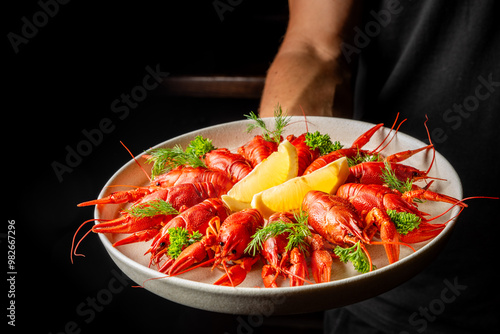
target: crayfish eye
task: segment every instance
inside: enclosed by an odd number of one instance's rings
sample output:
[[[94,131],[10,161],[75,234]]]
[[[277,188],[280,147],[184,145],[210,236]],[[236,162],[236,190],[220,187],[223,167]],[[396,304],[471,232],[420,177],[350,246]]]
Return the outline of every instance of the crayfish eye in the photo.
[[[231,252],[232,254],[236,254],[237,253],[236,249],[232,249]]]
[[[158,180],[155,184],[157,186],[161,186],[161,184]]]
[[[224,242],[220,242],[219,244],[222,248],[224,246]]]
[[[166,246],[165,245],[165,242],[161,242],[159,246],[162,247]]]

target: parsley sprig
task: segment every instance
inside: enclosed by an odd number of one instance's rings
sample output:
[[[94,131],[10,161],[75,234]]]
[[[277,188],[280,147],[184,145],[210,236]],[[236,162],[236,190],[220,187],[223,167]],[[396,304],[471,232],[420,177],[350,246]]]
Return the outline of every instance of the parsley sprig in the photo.
[[[387,210],[387,213],[392,221],[393,221],[396,227],[397,232],[402,235],[405,235],[413,230],[418,227],[422,219],[416,215],[412,213],[406,212],[398,212],[395,210]]]
[[[187,147],[185,151],[186,154],[189,154],[198,157],[203,157],[209,152],[216,149],[212,143],[212,140],[203,137],[203,136],[200,135],[195,137],[195,139],[190,142]]]
[[[343,145],[338,141],[333,142],[328,134],[322,134],[318,131],[312,133],[307,133],[305,137],[305,144],[307,145],[312,149],[318,148],[320,151],[320,155],[324,155],[337,150],[343,148]]]
[[[338,246],[334,249],[334,253],[338,256],[341,261],[345,263],[349,261],[351,262],[356,270],[361,273],[365,273],[370,271],[369,261],[366,255],[363,251],[360,245],[360,241],[359,241],[351,247],[345,248]]]
[[[167,253],[170,258],[175,259],[178,257],[185,248],[194,243],[201,240],[203,236],[200,232],[196,231],[190,233],[187,229],[180,227],[169,228],[168,231],[170,244]]]

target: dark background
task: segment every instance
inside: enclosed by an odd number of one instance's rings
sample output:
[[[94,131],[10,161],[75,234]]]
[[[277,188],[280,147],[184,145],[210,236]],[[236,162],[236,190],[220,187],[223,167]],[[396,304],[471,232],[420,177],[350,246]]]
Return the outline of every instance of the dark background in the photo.
[[[183,332],[203,331],[217,333],[236,333],[246,316],[225,315],[191,309],[162,299],[145,290],[132,288],[133,282],[117,294],[87,323],[88,318],[77,313],[78,306],[97,296],[119,272],[94,234],[89,236],[78,250],[87,256],[71,264],[69,255],[73,234],[80,224],[93,216],[93,208],[77,208],[75,204],[96,197],[104,184],[130,157],[118,141],[123,141],[135,155],[159,143],[183,133],[223,122],[243,119],[243,115],[258,108],[259,98],[195,98],[187,96],[173,96],[161,87],[148,93],[147,97],[122,120],[112,110],[111,103],[142,83],[147,66],[169,73],[168,78],[186,75],[250,75],[263,76],[274,56],[285,31],[287,19],[287,1],[233,1],[232,11],[224,11],[222,22],[213,5],[214,1],[172,1],[159,6],[153,1],[130,4],[74,1],[59,5],[58,11],[15,53],[7,37],[9,33],[22,34],[23,17],[33,23],[33,15],[42,10],[38,1],[17,2],[4,11],[4,85],[2,138],[7,151],[4,155],[4,209],[6,220],[16,220],[16,330],[36,327],[37,332],[50,333],[64,332],[66,325],[73,320],[82,333],[98,333],[106,331],[143,332],[156,330]],[[474,142],[475,123],[469,121],[437,149],[453,164],[464,181],[464,196],[498,195],[498,161],[492,153],[499,137],[491,137],[495,142]],[[498,262],[492,252],[481,253],[486,243],[491,251],[497,229],[488,229],[497,218],[495,208],[488,202],[474,202],[474,209],[464,211],[456,234],[470,236],[470,240],[451,238],[449,249],[460,250],[468,247],[477,250],[481,275],[489,272],[487,265]],[[60,181],[51,166],[55,162],[65,163],[68,147],[75,149],[85,137],[81,131],[96,129],[103,118],[109,118],[115,127]],[[322,313],[268,317],[261,326],[250,328],[255,333],[321,332]],[[426,141],[420,122],[406,128],[406,132]],[[470,145],[459,147],[450,143],[463,136],[471,136]],[[474,270],[476,255],[470,251],[462,263]],[[0,240],[6,255],[6,228],[2,228]],[[469,285],[468,296],[472,298],[477,289]],[[457,302],[448,312],[461,307]],[[477,297],[485,297],[483,288]],[[442,277],[454,277],[452,272]]]
[[[82,310],[90,310],[88,298],[95,298],[120,271],[108,256],[96,235],[90,235],[78,250],[87,256],[70,263],[70,250],[73,234],[82,222],[93,217],[93,208],[77,208],[75,204],[96,197],[107,179],[131,158],[118,141],[123,141],[135,155],[152,146],[183,133],[223,122],[244,119],[242,115],[258,109],[259,98],[195,98],[170,95],[161,87],[153,91],[122,121],[111,109],[111,103],[142,83],[147,66],[169,73],[169,77],[186,75],[263,76],[276,52],[286,27],[287,17],[287,1],[242,1],[230,11],[224,12],[222,22],[213,5],[213,1],[172,1],[159,6],[151,2],[106,4],[73,1],[59,6],[57,13],[41,26],[35,36],[19,46],[16,54],[6,35],[11,32],[22,36],[23,16],[33,23],[33,15],[42,10],[37,1],[23,1],[5,11],[4,44],[6,83],[4,93],[2,138],[7,151],[4,157],[6,189],[5,218],[16,222],[16,330],[36,329],[39,333],[60,333],[71,320],[82,333],[163,331],[185,333],[199,331],[218,333],[236,333],[240,324],[237,316],[200,311],[165,300],[143,289],[132,288],[132,280],[91,318],[90,312],[82,315],[77,312],[78,304],[87,304]],[[74,149],[85,137],[81,131],[96,129],[103,118],[109,118],[115,126],[70,173],[63,173],[61,182],[52,168],[54,161],[65,164],[68,146]],[[281,333],[293,329],[305,332],[321,331],[322,313],[289,317],[271,317],[254,329],[254,333]],[[6,238],[2,233],[2,248],[6,254]],[[6,220],[1,232],[6,233]]]

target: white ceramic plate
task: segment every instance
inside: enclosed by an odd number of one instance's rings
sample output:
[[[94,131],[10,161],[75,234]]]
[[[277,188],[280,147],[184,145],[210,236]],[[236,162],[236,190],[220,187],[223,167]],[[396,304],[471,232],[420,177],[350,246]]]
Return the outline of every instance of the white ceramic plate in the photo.
[[[122,246],[115,248],[111,244],[125,236],[121,235],[99,235],[108,253],[122,271],[138,284],[158,295],[174,302],[196,308],[217,312],[235,314],[286,314],[310,312],[343,306],[370,298],[393,288],[420,272],[439,252],[455,224],[453,219],[442,232],[431,241],[413,245],[417,251],[413,253],[408,247],[401,247],[401,256],[399,262],[389,265],[383,247],[379,245],[368,246],[369,250],[377,269],[369,273],[360,274],[355,271],[350,263],[344,264],[335,259],[334,263],[331,282],[320,284],[309,284],[299,287],[289,287],[286,280],[279,289],[264,289],[260,274],[261,266],[259,261],[239,287],[222,287],[211,284],[224,273],[216,269],[212,271],[208,268],[198,268],[188,273],[178,276],[152,280],[147,279],[165,276],[148,266],[149,256],[143,255],[149,247],[150,242]],[[258,132],[246,133],[247,121],[237,121],[203,129],[182,135],[160,144],[155,147],[171,147],[178,144],[184,147],[198,134],[211,139],[216,147],[225,147],[234,150],[252,138]],[[347,147],[360,135],[374,125],[369,123],[337,118],[308,117],[308,130],[329,134],[332,140],[338,140]],[[453,168],[444,157],[436,152],[436,160],[429,176],[440,177],[448,180],[434,182],[431,189],[459,199],[462,199],[462,189],[459,177]],[[129,188],[107,187],[111,185],[145,185],[149,181],[132,159],[113,175],[104,187],[99,196],[103,197],[114,191],[131,189]],[[427,144],[400,132],[383,153],[389,154],[405,150],[419,148]],[[95,211],[95,219],[111,219],[118,216],[121,205],[98,205]],[[433,154],[429,151],[419,153],[404,162],[422,170],[427,170]],[[303,117],[294,117],[291,123],[286,129],[284,135],[292,134],[299,135],[307,131]],[[425,203],[419,207],[434,216],[446,210],[451,205],[440,203]],[[384,127],[375,134],[365,148],[370,149],[376,148],[390,130]],[[444,222],[457,215],[459,208],[455,208],[435,222]],[[273,120],[268,118],[267,123],[272,124]],[[150,170],[150,165],[146,165],[146,169]]]

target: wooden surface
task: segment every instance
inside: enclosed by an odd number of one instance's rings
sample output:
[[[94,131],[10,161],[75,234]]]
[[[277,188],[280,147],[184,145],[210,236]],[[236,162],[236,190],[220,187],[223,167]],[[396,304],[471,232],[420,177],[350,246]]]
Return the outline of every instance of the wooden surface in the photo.
[[[213,98],[260,98],[264,85],[264,76],[171,76],[163,78],[161,93],[170,96],[210,97]]]

